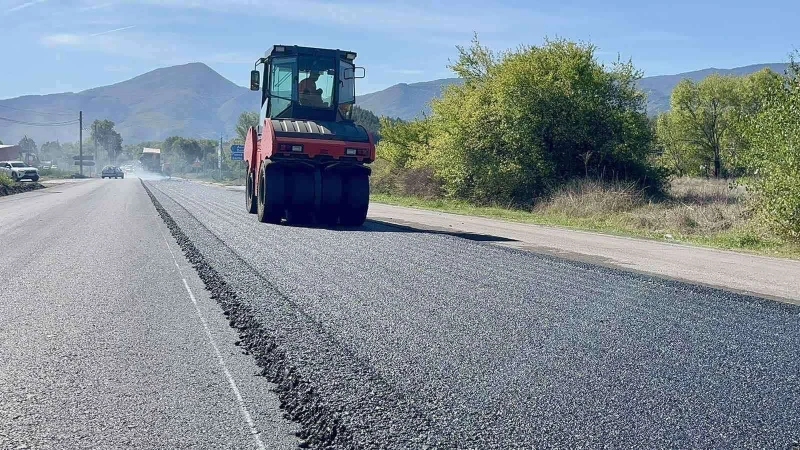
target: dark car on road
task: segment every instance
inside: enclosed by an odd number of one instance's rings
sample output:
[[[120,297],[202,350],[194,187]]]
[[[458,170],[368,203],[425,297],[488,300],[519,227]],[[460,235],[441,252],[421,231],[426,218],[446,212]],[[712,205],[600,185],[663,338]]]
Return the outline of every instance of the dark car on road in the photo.
[[[102,169],[101,176],[103,179],[108,178],[124,178],[124,172],[120,168],[113,166],[107,166]]]

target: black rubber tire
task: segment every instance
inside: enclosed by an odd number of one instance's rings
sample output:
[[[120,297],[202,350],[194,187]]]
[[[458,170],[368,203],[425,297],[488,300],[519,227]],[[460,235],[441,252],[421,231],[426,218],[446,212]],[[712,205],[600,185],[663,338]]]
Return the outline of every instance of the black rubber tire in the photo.
[[[304,171],[286,171],[286,213],[287,223],[294,225],[305,225],[309,224],[313,221],[314,201],[314,177],[312,172]]]
[[[257,196],[255,195],[254,182],[254,174],[250,171],[246,181],[245,203],[246,209],[248,213],[253,214],[257,213],[258,206],[257,203]]]
[[[313,172],[299,171],[290,171],[286,173],[287,203],[286,201],[287,208],[295,209],[304,209],[313,210],[314,200],[314,177]]]
[[[369,180],[367,174],[352,174],[343,179],[343,194],[340,218],[341,224],[345,226],[361,226],[365,222],[367,214],[369,202]]]
[[[257,212],[259,221],[265,223],[280,224],[284,210],[284,175],[281,169],[262,166],[259,178],[257,194]]]
[[[34,176],[36,177],[32,177],[31,180],[34,182],[38,182],[39,178],[39,176]]]
[[[258,178],[259,178],[257,186],[257,217],[260,222],[265,223],[269,222],[267,215],[265,213],[265,206],[264,202],[265,196],[265,188],[263,168],[262,168]]]
[[[313,214],[311,210],[307,207],[294,207],[287,209],[286,214],[287,223],[291,225],[310,225],[313,221]]]
[[[17,175],[15,174],[17,173],[12,172],[12,180],[15,182],[19,182],[19,179]]]
[[[325,226],[334,226],[338,224],[340,210],[342,199],[342,194],[343,188],[341,175],[337,173],[323,173],[322,179],[321,200],[320,210],[318,214],[318,221]]]

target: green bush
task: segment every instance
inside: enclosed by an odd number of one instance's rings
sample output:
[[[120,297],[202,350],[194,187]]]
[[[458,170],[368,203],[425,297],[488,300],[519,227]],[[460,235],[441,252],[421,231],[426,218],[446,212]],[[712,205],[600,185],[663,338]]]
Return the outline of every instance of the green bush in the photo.
[[[40,172],[40,176],[44,177],[55,178],[70,178],[74,172],[72,171],[56,169],[41,169]]]
[[[4,173],[0,173],[0,185],[5,186],[10,186],[14,184],[13,179]]]
[[[800,67],[794,63],[785,83],[771,91],[768,103],[764,110],[752,120],[747,135],[752,147],[745,157],[753,176],[749,180],[749,185],[754,192],[755,205],[761,219],[779,233],[800,240],[800,125]]]
[[[629,63],[618,63],[609,68],[596,61],[592,45],[559,40],[547,41],[542,47],[524,47],[497,56],[475,40],[469,49],[459,48],[459,58],[451,67],[464,81],[463,85],[450,85],[440,99],[433,100],[431,117],[407,123],[381,123],[382,138],[378,154],[397,167],[410,168],[430,167],[447,195],[484,203],[527,205],[534,203],[553,188],[571,179],[583,177],[636,180],[658,190],[664,174],[649,165],[648,160],[652,147],[652,133],[645,111],[645,95],[634,87],[641,74]]]

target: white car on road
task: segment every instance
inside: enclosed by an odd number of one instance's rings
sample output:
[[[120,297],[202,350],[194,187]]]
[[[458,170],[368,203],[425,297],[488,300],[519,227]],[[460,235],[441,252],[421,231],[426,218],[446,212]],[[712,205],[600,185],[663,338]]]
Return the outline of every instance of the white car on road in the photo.
[[[39,172],[37,168],[31,167],[21,161],[0,161],[0,173],[4,173],[10,177],[15,181],[20,181],[24,179],[29,179],[35,182],[39,180]]]

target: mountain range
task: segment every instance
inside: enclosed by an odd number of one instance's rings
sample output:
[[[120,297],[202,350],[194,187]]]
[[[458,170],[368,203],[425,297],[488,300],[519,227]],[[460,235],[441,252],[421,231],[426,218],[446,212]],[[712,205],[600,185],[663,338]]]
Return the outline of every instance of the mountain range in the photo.
[[[236,120],[242,111],[259,109],[259,94],[237,85],[202,63],[191,63],[154,70],[125,81],[76,93],[65,93],[19,97],[0,101],[0,116],[28,123],[49,123],[77,119],[77,112],[82,109],[85,129],[96,119],[108,119],[113,121],[124,142],[129,143],[151,140],[160,140],[173,135],[213,138],[224,132],[229,136],[234,132]],[[0,120],[0,141],[16,143],[25,133],[38,143],[57,139],[63,142],[74,142],[78,140],[78,125],[50,127],[33,126]]]
[[[119,83],[78,92],[43,95],[29,95],[0,101],[0,139],[7,143],[15,143],[25,134],[40,142],[49,141],[76,142],[78,137],[78,126],[74,124],[63,126],[38,126],[30,124],[65,122],[77,118],[77,111],[83,110],[85,129],[94,119],[110,119],[116,123],[116,129],[127,143],[158,140],[174,135],[215,138],[221,133],[232,136],[239,113],[246,111],[256,111],[259,106],[259,95],[228,80],[203,63],[192,63],[158,69]],[[429,111],[428,102],[440,94],[444,86],[461,82],[457,77],[418,83],[401,83],[380,91],[357,96],[358,105],[378,115],[408,119],[420,117]],[[692,72],[642,78],[638,86],[648,93],[648,113],[654,114],[668,109],[671,90],[683,78],[699,80],[711,73],[743,75],[768,67],[782,74],[786,68],[786,64],[761,64],[731,69],[710,68]]]
[[[358,97],[357,101],[360,106],[380,116],[396,117],[406,120],[417,118],[430,113],[429,101],[436,96],[448,85],[462,82],[457,78],[446,78],[432,81],[408,84],[404,83],[397,84],[381,91],[363,95]],[[669,109],[669,100],[672,90],[681,79],[687,78],[697,82],[711,73],[717,73],[724,75],[744,75],[755,72],[764,68],[769,68],[778,73],[784,73],[788,64],[772,63],[774,64],[760,64],[728,69],[709,68],[696,71],[667,75],[644,77],[638,81],[638,87],[648,94],[647,105],[647,114],[654,115]]]

